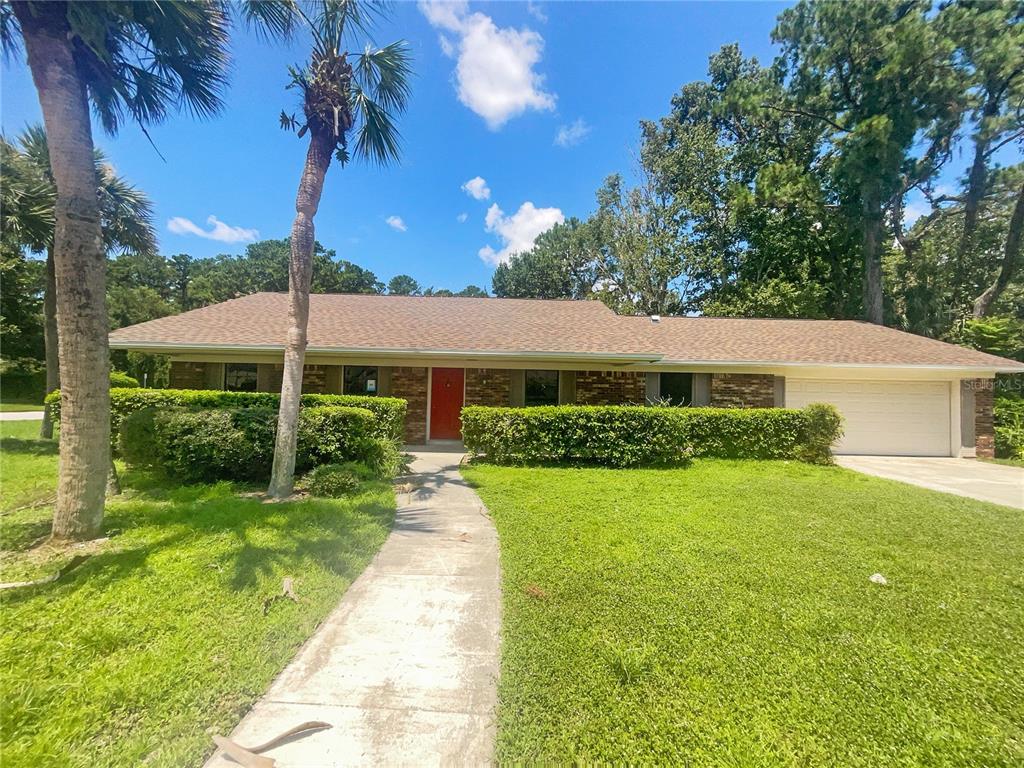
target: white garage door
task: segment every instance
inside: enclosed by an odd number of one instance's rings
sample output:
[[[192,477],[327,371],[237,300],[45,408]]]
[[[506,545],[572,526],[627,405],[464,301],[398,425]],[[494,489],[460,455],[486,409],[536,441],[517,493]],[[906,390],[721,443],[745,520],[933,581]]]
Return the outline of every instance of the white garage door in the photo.
[[[914,382],[794,379],[787,377],[785,385],[787,407],[799,408],[814,402],[826,402],[835,405],[845,418],[845,435],[834,449],[835,453],[846,454],[945,456],[950,455],[950,388],[948,382]]]

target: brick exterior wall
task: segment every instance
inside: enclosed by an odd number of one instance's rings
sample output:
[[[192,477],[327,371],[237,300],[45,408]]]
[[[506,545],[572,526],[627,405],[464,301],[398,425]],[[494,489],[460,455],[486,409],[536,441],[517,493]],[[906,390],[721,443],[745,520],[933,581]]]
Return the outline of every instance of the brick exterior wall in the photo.
[[[326,383],[326,375],[325,366],[315,365],[304,365],[302,388],[303,394],[324,394],[329,392]],[[272,371],[270,372],[267,391],[280,393],[283,377],[283,363],[274,364]]]
[[[170,388],[177,389],[191,389],[196,390],[207,389],[206,378],[206,364],[201,362],[190,362],[172,361],[171,365],[169,381]]]
[[[511,371],[506,369],[479,369],[467,368],[465,372],[465,405],[500,406],[509,406],[511,401]]]
[[[975,437],[976,457],[981,458],[994,458],[995,452],[994,438],[993,391],[994,379],[976,379],[971,383],[974,391],[975,415]]]
[[[646,401],[646,375],[641,372],[607,371],[576,371],[576,403],[584,405],[613,405],[634,404],[643,405]]]
[[[421,445],[426,443],[427,397],[428,368],[412,367],[394,367],[391,373],[391,396],[407,400],[407,409],[404,439],[407,444]]]
[[[775,376],[765,374],[745,374],[713,373],[711,379],[710,403],[711,407],[731,408],[770,408],[775,406]]]

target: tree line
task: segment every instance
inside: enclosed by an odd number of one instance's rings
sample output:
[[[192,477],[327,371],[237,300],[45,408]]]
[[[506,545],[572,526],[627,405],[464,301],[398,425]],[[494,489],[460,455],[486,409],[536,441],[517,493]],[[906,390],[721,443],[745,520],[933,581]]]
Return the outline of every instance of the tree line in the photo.
[[[622,313],[858,318],[932,336],[961,339],[974,318],[1024,318],[1020,255],[1024,213],[1024,164],[1019,162],[1024,126],[1024,5],[1013,2],[950,2],[935,8],[928,2],[805,2],[781,13],[772,36],[782,53],[766,66],[729,44],[710,57],[707,78],[681,87],[663,118],[642,122],[635,185],[614,174],[597,191],[595,212],[583,220],[572,218],[541,235],[534,248],[497,267],[493,285],[496,296],[599,298]],[[968,167],[961,178],[950,181],[950,166],[961,157]],[[916,200],[921,216],[908,216],[908,205]]]

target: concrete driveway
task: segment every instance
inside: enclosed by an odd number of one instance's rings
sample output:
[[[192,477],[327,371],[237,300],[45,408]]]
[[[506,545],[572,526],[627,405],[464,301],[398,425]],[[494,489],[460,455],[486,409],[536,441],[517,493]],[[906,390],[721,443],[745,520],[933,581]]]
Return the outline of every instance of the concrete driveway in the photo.
[[[868,456],[836,456],[836,462],[841,466],[867,474],[908,483],[930,489],[1018,508],[1024,509],[1024,469],[970,459]]]

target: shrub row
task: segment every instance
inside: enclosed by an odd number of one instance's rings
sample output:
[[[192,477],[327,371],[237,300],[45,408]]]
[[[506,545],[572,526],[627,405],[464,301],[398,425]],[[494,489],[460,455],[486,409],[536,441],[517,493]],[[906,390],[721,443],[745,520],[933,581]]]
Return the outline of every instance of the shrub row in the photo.
[[[118,446],[117,438],[124,417],[143,408],[230,409],[259,408],[277,410],[280,397],[278,393],[231,392],[219,390],[186,390],[130,388],[111,388],[111,430],[113,445]],[[374,436],[391,441],[402,441],[407,401],[398,398],[319,394],[302,395],[303,408],[331,406],[358,407],[371,411],[375,418]],[[59,418],[59,391],[48,396],[45,401],[52,405],[55,418]]]
[[[500,464],[573,463],[617,467],[654,466],[684,463],[690,456],[768,459],[797,459],[813,462],[831,461],[830,446],[841,436],[841,417],[832,405],[814,404],[802,410],[780,409],[736,409],[623,406],[553,406],[526,408],[467,407],[462,410],[463,437],[468,451]]]
[[[278,412],[267,408],[224,408],[200,410],[170,409],[148,407],[133,412],[124,419],[120,435],[121,453],[129,465],[162,469],[170,474],[189,481],[236,480],[266,481],[269,477],[273,459]],[[367,409],[341,406],[305,407],[299,414],[295,471],[300,472],[317,465],[359,461],[371,467],[376,475],[384,475],[389,467],[380,457],[398,453],[392,442],[376,436],[376,417]]]
[[[1024,459],[1024,399],[1013,397],[997,397],[994,401],[994,414],[995,448],[996,456],[1000,458],[1013,458]]]

